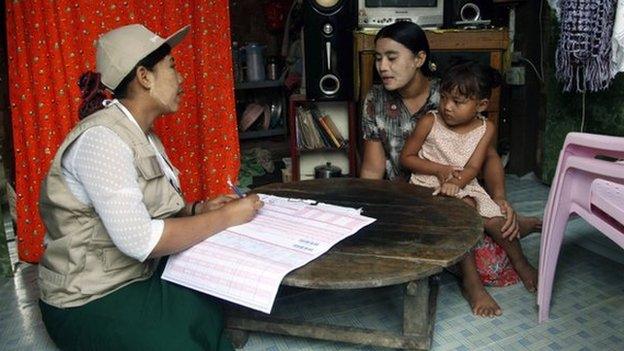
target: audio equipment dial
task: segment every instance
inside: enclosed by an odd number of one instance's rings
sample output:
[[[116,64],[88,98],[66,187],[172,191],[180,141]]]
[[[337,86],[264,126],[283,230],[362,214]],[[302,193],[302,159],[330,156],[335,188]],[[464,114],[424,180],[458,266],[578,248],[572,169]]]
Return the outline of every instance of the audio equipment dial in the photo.
[[[333,27],[330,23],[326,23],[323,27],[323,31],[326,35],[330,35],[333,31]]]
[[[341,101],[350,100],[353,95],[353,31],[357,26],[357,1],[349,0],[303,0],[304,40],[304,65],[306,96],[307,100],[322,101]]]

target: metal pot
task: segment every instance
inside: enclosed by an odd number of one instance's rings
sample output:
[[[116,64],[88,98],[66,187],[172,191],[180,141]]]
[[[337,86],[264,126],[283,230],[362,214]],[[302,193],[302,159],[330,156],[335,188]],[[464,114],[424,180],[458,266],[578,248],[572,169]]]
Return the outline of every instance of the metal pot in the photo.
[[[342,176],[342,172],[340,168],[336,166],[331,165],[331,164],[332,163],[328,162],[324,165],[320,165],[315,167],[314,170],[315,179],[322,179],[327,178],[340,177]]]

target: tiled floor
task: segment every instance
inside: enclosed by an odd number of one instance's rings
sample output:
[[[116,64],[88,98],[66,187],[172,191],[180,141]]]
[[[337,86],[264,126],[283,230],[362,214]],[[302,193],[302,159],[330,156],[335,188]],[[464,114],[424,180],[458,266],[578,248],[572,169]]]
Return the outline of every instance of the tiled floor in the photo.
[[[445,272],[441,278],[433,345],[434,350],[624,350],[624,265],[587,250],[575,244],[580,236],[600,236],[580,220],[571,221],[558,267],[550,321],[538,325],[535,296],[528,293],[521,284],[504,288],[491,288],[490,292],[504,309],[503,316],[492,319],[477,318],[472,315],[452,276]],[[292,295],[280,302],[274,313],[315,321],[376,328],[399,331],[401,323],[401,291],[399,286],[369,290],[362,290],[348,293],[343,291],[303,292]],[[34,266],[21,265],[14,279],[0,279],[0,350],[55,350],[42,325],[38,309]],[[258,333],[252,333],[244,350],[377,350],[372,347],[310,340]],[[508,177],[508,195],[517,210],[528,215],[540,215],[549,189],[531,180]],[[539,235],[534,235],[524,239],[522,244],[531,262],[536,264],[539,252]],[[622,258],[622,251],[614,250],[615,258]]]

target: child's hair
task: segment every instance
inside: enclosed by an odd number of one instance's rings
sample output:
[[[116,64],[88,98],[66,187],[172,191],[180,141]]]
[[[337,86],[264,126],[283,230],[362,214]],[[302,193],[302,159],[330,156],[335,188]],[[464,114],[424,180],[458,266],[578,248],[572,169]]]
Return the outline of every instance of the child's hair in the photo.
[[[440,86],[440,91],[445,92],[451,92],[457,89],[458,93],[464,96],[471,97],[475,97],[479,99],[485,99],[489,98],[492,90],[500,85],[502,80],[501,74],[496,70],[488,65],[484,65],[472,60],[461,59],[457,59],[451,62],[451,66],[446,71],[442,78]]]

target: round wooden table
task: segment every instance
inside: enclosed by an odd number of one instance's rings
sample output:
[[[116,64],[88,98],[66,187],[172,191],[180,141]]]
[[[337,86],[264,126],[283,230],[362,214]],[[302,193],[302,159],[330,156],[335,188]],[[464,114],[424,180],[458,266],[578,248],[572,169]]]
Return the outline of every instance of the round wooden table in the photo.
[[[362,214],[378,219],[335,246],[317,259],[290,273],[283,280],[283,285],[314,289],[359,289],[401,284],[406,284],[405,292],[403,334],[396,334],[359,328],[313,324],[300,321],[287,321],[264,316],[247,317],[239,315],[228,317],[227,328],[239,330],[251,330],[405,349],[429,349],[431,341],[437,293],[437,286],[431,277],[459,260],[483,237],[483,221],[474,209],[458,199],[431,195],[432,190],[400,182],[351,178],[333,178],[328,179],[272,184],[255,189],[254,192],[293,198],[312,199],[320,202],[363,209]]]

